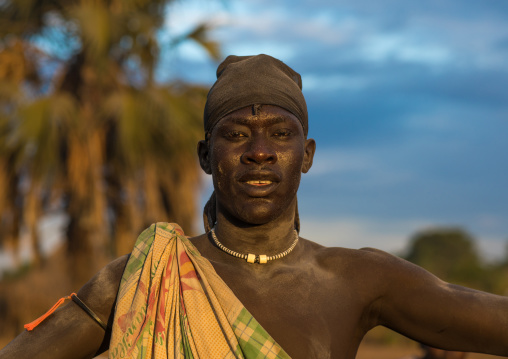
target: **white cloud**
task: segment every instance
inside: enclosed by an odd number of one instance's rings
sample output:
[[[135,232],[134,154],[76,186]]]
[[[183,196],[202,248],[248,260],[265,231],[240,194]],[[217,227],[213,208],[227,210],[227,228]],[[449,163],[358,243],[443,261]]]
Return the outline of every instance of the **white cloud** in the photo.
[[[505,67],[506,61],[506,54],[501,52],[496,52],[496,44],[508,37],[508,29],[506,26],[506,19],[482,16],[470,16],[466,17],[443,15],[436,13],[431,13],[414,16],[411,23],[411,27],[425,33],[425,37],[437,39],[442,44],[458,55],[454,57],[454,66],[468,64],[483,67]]]
[[[394,148],[367,148],[350,150],[339,148],[332,148],[318,151],[315,156],[313,166],[307,175],[309,179],[315,181],[321,179],[325,176],[336,176],[336,184],[346,183],[345,175],[354,175],[354,183],[350,182],[349,184],[355,187],[370,187],[375,186],[381,189],[383,186],[399,184],[410,181],[415,177],[410,169],[397,162],[397,156],[401,153],[396,145]]]
[[[349,217],[341,217],[322,219],[301,217],[301,236],[326,246],[333,247],[343,247],[356,249],[366,247],[372,247],[396,254],[402,254],[406,251],[411,236],[422,230],[439,227],[454,227],[458,225],[451,223],[439,223],[429,219],[395,220]],[[479,237],[471,230],[472,235],[476,240],[481,255],[485,258],[493,260],[502,258],[506,249],[506,240],[495,236],[485,236]]]
[[[359,57],[375,62],[382,62],[392,59],[404,62],[419,63],[429,65],[440,65],[448,63],[453,59],[450,49],[434,41],[422,41],[409,32],[404,34],[400,33],[394,34],[387,33],[371,34],[364,39],[359,47]]]
[[[244,56],[253,55],[264,53],[287,62],[296,55],[295,48],[287,44],[281,44],[274,41],[267,40],[265,41],[254,41],[247,44],[237,44],[233,46],[226,46],[224,50],[225,54],[232,54],[240,56]]]
[[[316,153],[311,171],[306,175],[309,177],[319,176],[341,172],[362,171],[370,171],[374,170],[378,167],[374,160],[367,154],[360,154],[360,151],[348,152],[347,150],[338,148],[329,148],[331,149],[321,150]]]
[[[324,219],[306,218],[304,216],[301,220],[301,235],[306,238],[326,246],[337,246],[351,248],[372,247],[393,253],[402,251],[405,247],[409,236],[417,231],[429,226],[431,222],[424,220],[412,220],[398,221],[378,220],[366,218],[342,217]]]
[[[303,81],[305,91],[324,92],[328,92],[340,90],[358,91],[364,89],[370,83],[369,79],[363,76],[339,74],[324,75],[312,74],[302,76],[302,83]]]
[[[369,2],[362,4],[348,1],[318,5],[303,1],[277,3],[248,0],[226,2],[206,1],[177,2],[169,7],[166,25],[166,31],[180,33],[187,31],[197,23],[209,21],[219,25],[212,35],[223,44],[225,52],[246,54],[269,53],[286,61],[306,55],[325,55],[328,60],[348,58],[357,61],[383,62],[391,59],[403,62],[415,63],[437,68],[444,65],[485,67],[490,66],[504,67],[506,54],[495,46],[508,37],[508,29],[502,16],[496,17],[479,14],[467,14],[459,1],[446,4],[444,12],[441,4],[427,9],[419,6],[409,6],[401,1],[391,1],[389,13],[379,15],[379,4]],[[203,54],[191,48],[186,48],[184,54],[190,58],[202,58]],[[307,53],[319,48],[319,53]]]

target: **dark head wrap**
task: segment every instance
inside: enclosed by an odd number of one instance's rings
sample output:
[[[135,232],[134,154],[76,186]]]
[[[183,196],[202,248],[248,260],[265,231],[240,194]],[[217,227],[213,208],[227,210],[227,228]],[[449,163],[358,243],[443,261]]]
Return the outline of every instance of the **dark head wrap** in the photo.
[[[219,66],[217,70],[217,80],[210,90],[208,94],[204,112],[204,125],[205,133],[209,133],[222,118],[230,113],[245,107],[255,105],[275,105],[292,113],[300,121],[306,137],[308,133],[308,114],[305,99],[302,93],[302,83],[301,76],[281,61],[270,56],[262,54],[254,56],[228,56]],[[204,226],[207,233],[216,223],[216,199],[214,191],[204,208],[203,214]],[[300,228],[298,206],[296,206],[295,215],[295,228],[298,232]]]
[[[228,114],[239,109],[256,104],[265,105],[275,105],[285,109],[295,115],[302,125],[306,136],[308,132],[308,114],[305,99],[302,93],[302,83],[301,76],[281,61],[270,56],[262,54],[254,56],[228,56],[219,66],[217,70],[217,80],[208,93],[204,114],[204,124],[205,132],[210,132],[218,121]]]

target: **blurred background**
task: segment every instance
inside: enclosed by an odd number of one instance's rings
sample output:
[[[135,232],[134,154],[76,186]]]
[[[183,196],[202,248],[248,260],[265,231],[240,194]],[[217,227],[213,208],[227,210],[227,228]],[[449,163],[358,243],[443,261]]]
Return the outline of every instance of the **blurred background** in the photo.
[[[202,138],[202,111],[208,89],[213,82],[217,65],[227,54],[246,55],[265,53],[279,58],[301,74],[309,112],[310,135],[318,142],[313,170],[303,176],[298,198],[303,236],[325,245],[358,248],[369,246],[392,252],[427,268],[445,280],[500,294],[508,295],[508,140],[508,2],[488,1],[318,0],[269,1],[263,0],[1,0],[0,5],[0,323],[0,346],[4,345],[59,298],[77,289],[110,259],[129,252],[140,230],[157,221],[179,222],[188,234],[202,233],[201,209],[211,192],[211,179],[200,172],[195,154],[197,141]],[[381,359],[379,346],[402,347],[417,353],[417,346],[389,331],[377,330],[367,336],[365,354],[372,347]]]

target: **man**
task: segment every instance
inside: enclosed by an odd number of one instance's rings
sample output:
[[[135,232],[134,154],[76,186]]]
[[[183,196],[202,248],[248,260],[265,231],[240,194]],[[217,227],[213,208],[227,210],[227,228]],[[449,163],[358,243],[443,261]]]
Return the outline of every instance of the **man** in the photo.
[[[205,110],[205,140],[199,142],[198,153],[201,166],[205,172],[212,175],[215,191],[205,209],[206,234],[187,240],[178,227],[166,224],[153,225],[141,235],[131,256],[122,257],[105,267],[78,292],[78,296],[107,326],[105,332],[80,305],[71,302],[51,315],[36,328],[22,333],[1,352],[0,358],[88,358],[110,347],[110,357],[165,357],[332,358],[353,359],[365,333],[377,325],[383,325],[428,345],[450,350],[475,351],[508,356],[508,298],[484,293],[445,283],[426,271],[401,259],[374,249],[327,248],[298,236],[299,225],[296,195],[302,174],[311,169],[315,148],[314,140],[308,138],[307,110],[301,90],[301,77],[282,62],[266,55],[249,57],[229,56],[218,68],[217,81],[210,91]]]

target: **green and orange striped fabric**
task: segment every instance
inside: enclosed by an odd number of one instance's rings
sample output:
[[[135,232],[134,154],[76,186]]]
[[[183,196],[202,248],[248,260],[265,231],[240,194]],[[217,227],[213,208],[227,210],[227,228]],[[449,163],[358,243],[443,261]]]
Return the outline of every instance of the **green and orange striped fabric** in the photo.
[[[215,271],[209,261],[205,259],[185,236],[181,228],[177,224],[157,223],[145,230],[138,238],[123,275],[118,294],[109,354],[110,359],[125,358],[154,359],[173,358],[290,358],[285,352],[261,326],[240,302]]]

